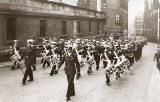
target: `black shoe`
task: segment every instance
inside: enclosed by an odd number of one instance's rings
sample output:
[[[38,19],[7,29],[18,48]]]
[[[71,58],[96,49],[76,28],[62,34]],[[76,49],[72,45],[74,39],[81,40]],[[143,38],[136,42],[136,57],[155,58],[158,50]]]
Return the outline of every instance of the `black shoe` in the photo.
[[[116,80],[119,80],[118,76],[117,78],[116,76]]]
[[[15,68],[15,66],[12,66],[11,69],[14,70]]]
[[[50,73],[50,76],[52,76],[54,75]]]
[[[75,93],[74,93],[72,94],[71,95],[71,96],[75,96]]]
[[[105,85],[110,86],[110,83],[108,82],[105,83],[107,84]]]
[[[69,98],[67,98],[66,101],[71,101],[71,99]]]
[[[25,85],[25,81],[22,81],[22,85]]]
[[[58,73],[57,69],[55,72],[54,70],[54,74],[58,74]]]
[[[78,79],[82,76],[81,75],[79,72],[76,76],[77,80]]]
[[[27,80],[27,82],[30,82],[34,80],[32,80]]]

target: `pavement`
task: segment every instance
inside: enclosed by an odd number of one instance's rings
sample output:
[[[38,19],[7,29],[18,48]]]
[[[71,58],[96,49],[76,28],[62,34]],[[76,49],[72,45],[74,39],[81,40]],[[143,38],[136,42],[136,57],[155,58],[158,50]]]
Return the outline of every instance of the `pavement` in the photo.
[[[10,67],[14,64],[12,63],[14,62],[8,61],[4,62],[1,62],[0,64],[0,68],[3,68]],[[39,57],[35,59],[37,60],[35,61],[40,62],[41,58],[42,57]],[[23,59],[20,63],[20,65],[24,65],[24,61]]]
[[[105,78],[104,69],[102,68],[98,71],[95,71],[95,67],[92,75],[87,75],[87,68],[84,67],[81,72],[82,76],[79,80],[75,80],[75,88],[76,94],[73,98],[71,96],[72,102],[160,102],[160,87],[159,89],[160,83],[160,74],[156,67],[156,63],[153,61],[153,57],[156,50],[156,45],[152,43],[147,43],[149,44],[145,46],[143,50],[143,55],[141,60],[135,63],[135,64],[131,69],[130,71],[125,72],[125,73],[118,82],[115,78],[114,76],[111,80],[111,86],[106,86],[105,82]],[[20,69],[15,70],[13,71],[9,69],[11,68],[1,68],[0,71],[0,90],[1,94],[0,95],[0,102],[65,102],[65,98],[67,87],[67,80],[66,76],[64,72],[64,65],[63,65],[58,74],[51,77],[49,74],[51,68],[47,68],[43,69],[41,64],[37,64],[37,70],[33,72],[34,76],[34,80],[35,81],[27,83],[24,87],[21,83],[23,76],[23,74]],[[103,67],[101,62],[100,67]],[[25,68],[24,66],[21,67]]]

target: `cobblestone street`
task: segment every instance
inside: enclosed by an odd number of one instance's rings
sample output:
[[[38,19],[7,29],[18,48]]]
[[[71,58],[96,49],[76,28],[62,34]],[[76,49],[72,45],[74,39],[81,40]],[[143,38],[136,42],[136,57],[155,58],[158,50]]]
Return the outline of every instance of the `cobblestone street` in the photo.
[[[114,77],[111,82],[111,87],[106,86],[105,81],[104,69],[101,68],[99,71],[94,71],[93,75],[88,76],[86,72],[87,68],[83,68],[82,71],[82,77],[78,80],[75,81],[75,85],[76,95],[75,97],[72,97],[72,101],[75,102],[159,102],[160,100],[160,95],[159,97],[160,89],[158,88],[160,85],[160,78],[158,70],[156,69],[155,62],[153,62],[153,56],[156,50],[156,45],[150,43],[144,47],[143,51],[143,55],[142,59],[138,62],[135,63],[135,64],[130,71],[127,71],[118,82]],[[50,68],[42,69],[40,63],[37,67],[38,71],[34,71],[34,82],[27,83],[24,87],[21,82],[22,81],[23,73],[19,70],[11,71],[10,68],[1,68],[0,71],[0,91],[1,93],[0,98],[0,102],[63,102],[65,101],[65,97],[67,86],[67,80],[65,74],[63,70],[63,65],[58,75],[53,76],[49,76]]]

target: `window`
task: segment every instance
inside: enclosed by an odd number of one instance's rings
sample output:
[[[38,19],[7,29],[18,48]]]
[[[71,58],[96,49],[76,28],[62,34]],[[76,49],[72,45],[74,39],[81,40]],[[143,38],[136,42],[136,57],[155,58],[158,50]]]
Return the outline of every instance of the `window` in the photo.
[[[116,15],[116,16],[115,20],[116,19],[115,23],[116,25],[120,25],[120,15]]]
[[[91,32],[91,21],[89,21],[89,32]]]
[[[62,35],[66,35],[66,21],[62,21]]]
[[[100,22],[97,22],[97,31],[100,32]]]
[[[40,20],[40,37],[46,37],[46,20]]]
[[[16,19],[14,18],[7,18],[6,21],[6,38],[7,42],[9,40],[16,40],[17,37],[16,32]]]
[[[81,22],[80,21],[76,22],[79,23],[77,25],[77,29],[78,33],[81,33]]]

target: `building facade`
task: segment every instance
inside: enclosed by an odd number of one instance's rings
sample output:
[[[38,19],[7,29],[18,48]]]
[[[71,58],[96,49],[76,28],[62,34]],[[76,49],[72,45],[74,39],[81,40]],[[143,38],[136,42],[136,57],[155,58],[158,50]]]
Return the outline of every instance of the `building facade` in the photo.
[[[96,7],[88,8],[94,4],[89,4],[89,0],[75,0],[75,2],[71,2],[71,0],[0,0],[0,44],[1,48],[0,51],[5,49],[9,47],[9,46],[13,41],[14,40],[19,40],[19,41],[23,46],[26,42],[26,40],[31,38],[35,40],[46,37],[67,38],[71,38],[95,36],[99,36],[104,33],[105,19],[106,19],[105,14],[105,13],[97,11]]]
[[[140,13],[138,13],[135,18],[134,26],[135,30],[136,36],[143,36],[143,15]]]
[[[102,0],[102,4],[101,2],[102,7],[102,11],[106,13],[106,19],[107,17],[105,29],[106,31],[106,35],[112,35],[110,34],[121,36],[128,36],[128,0]]]
[[[158,11],[159,8],[160,10],[160,4],[158,0],[145,0],[145,4],[144,17],[144,29],[143,33],[144,31],[144,36],[148,38],[149,41],[153,42],[157,42],[159,38],[158,37],[158,32],[159,34],[158,27],[158,18],[159,20],[158,15],[159,12]]]

